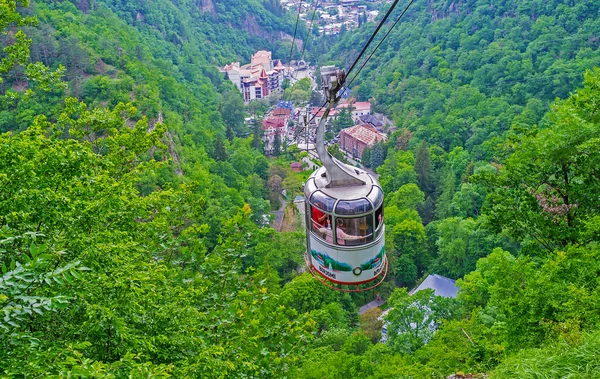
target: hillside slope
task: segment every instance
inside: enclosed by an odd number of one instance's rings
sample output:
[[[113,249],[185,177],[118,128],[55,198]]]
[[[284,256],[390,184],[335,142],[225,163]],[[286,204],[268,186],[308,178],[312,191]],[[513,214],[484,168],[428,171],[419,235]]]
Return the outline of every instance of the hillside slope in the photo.
[[[584,71],[600,64],[600,28],[599,13],[600,5],[597,1],[573,2],[564,0],[544,1],[432,1],[414,3],[353,83],[354,94],[361,100],[373,97],[376,103],[376,109],[389,114],[400,127],[405,127],[414,132],[416,138],[438,145],[448,151],[458,146],[475,151],[477,157],[490,160],[496,153],[491,146],[481,146],[493,137],[499,137],[515,123],[539,121],[550,101],[562,98],[581,85]],[[374,25],[348,33],[332,47],[325,59],[345,66],[350,58],[356,56],[374,29]],[[407,4],[400,2],[372,45],[372,50]]]

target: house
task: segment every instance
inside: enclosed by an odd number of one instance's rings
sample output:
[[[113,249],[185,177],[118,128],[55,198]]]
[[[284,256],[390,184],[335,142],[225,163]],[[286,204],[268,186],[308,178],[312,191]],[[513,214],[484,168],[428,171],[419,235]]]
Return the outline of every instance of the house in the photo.
[[[370,125],[380,132],[384,132],[384,122],[380,120],[374,116],[370,114],[365,114],[367,115],[360,116],[359,119],[363,124],[367,124]]]
[[[340,149],[355,158],[361,158],[365,148],[369,147],[370,148],[378,142],[387,140],[387,136],[384,134],[379,132],[373,127],[369,125],[357,125],[344,129],[340,132]]]
[[[291,110],[292,109],[280,107],[282,108],[275,108],[270,114],[271,116],[276,117],[282,117],[286,119],[286,121],[290,118],[291,114]]]
[[[283,117],[277,117],[269,116],[263,120],[263,138],[265,151],[268,155],[273,152],[275,137],[277,135],[279,135],[282,141],[285,134],[285,125],[288,121]]]
[[[318,125],[323,117],[325,112],[325,108],[312,107],[310,119],[308,120],[312,120],[311,123],[313,122],[317,125]],[[335,118],[337,115],[337,111],[333,108],[329,113],[328,117],[330,120]]]
[[[256,53],[251,55],[251,67],[255,67],[259,65],[263,66],[264,69],[271,71],[273,68],[272,52],[264,50],[260,50],[256,52]]]
[[[268,96],[270,92],[269,87],[268,76],[266,72],[263,67],[258,76],[254,75],[250,77],[243,80],[241,84],[242,88],[242,92],[245,102],[247,103],[252,100],[259,99],[263,98]]]
[[[302,171],[302,163],[300,162],[294,162],[290,164],[291,169],[295,172],[299,172]]]
[[[427,289],[432,289],[435,295],[448,298],[456,298],[458,291],[455,280],[435,274],[429,274],[421,284],[409,292],[409,295],[413,295],[417,292]],[[384,323],[382,330],[382,334],[381,341],[384,342],[388,339],[388,324]],[[384,320],[385,316],[389,313],[390,309],[387,309],[379,318],[380,320]],[[431,325],[432,331],[437,329],[437,325]]]
[[[448,298],[456,298],[457,296],[458,288],[455,280],[438,275],[432,274],[427,276],[425,280],[417,287],[409,292],[410,295],[425,289],[432,289],[436,295]]]
[[[273,145],[275,140],[275,136],[279,135],[281,143],[285,140],[288,132],[288,124],[291,117],[291,110],[288,108],[276,108],[271,111],[263,121],[263,140],[265,143],[265,150],[267,153],[271,153],[273,149]]]
[[[353,99],[349,101],[345,99],[339,102],[336,109],[348,108],[352,110],[351,116],[356,123],[360,118],[360,117],[371,113],[371,104],[369,101],[363,102],[356,102],[352,101]]]

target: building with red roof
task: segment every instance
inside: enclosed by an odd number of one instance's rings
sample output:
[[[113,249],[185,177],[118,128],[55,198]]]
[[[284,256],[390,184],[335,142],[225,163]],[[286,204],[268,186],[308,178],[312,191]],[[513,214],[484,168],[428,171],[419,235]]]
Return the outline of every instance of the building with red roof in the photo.
[[[218,69],[242,92],[245,102],[247,103],[253,100],[267,97],[271,92],[281,91],[285,70],[280,60],[273,60],[271,51],[261,50],[251,55],[251,63],[241,66],[239,62],[234,62]]]
[[[291,169],[295,172],[299,172],[302,171],[302,163],[300,162],[294,162],[290,164]]]
[[[363,102],[358,102],[352,101],[355,99],[344,99],[338,103],[336,109],[340,110],[344,108],[348,108],[352,110],[351,115],[353,119],[356,123],[360,118],[362,116],[367,115],[371,113],[371,104],[369,101]]]
[[[291,117],[291,110],[287,108],[277,108],[272,111],[269,114],[262,122],[263,138],[265,150],[267,154],[271,153],[273,149],[275,138],[278,135],[282,144],[288,131],[288,123]]]
[[[378,142],[387,140],[387,136],[384,134],[379,132],[373,127],[369,125],[356,125],[349,128],[343,129],[340,133],[340,149],[350,154],[355,158],[361,158],[365,148],[369,147],[370,148]]]
[[[325,109],[326,108],[320,108],[314,107],[311,111],[311,119],[315,122],[313,123],[319,124],[324,115]],[[332,109],[330,112],[328,117],[332,119],[336,117],[338,113],[336,109]]]

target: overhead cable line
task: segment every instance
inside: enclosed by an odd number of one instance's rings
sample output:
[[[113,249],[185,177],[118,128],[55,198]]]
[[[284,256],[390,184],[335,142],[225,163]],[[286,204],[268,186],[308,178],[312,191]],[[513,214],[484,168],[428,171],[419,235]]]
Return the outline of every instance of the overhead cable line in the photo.
[[[290,73],[292,56],[293,56],[293,52],[295,41],[297,34],[298,26],[301,12],[303,0],[300,0],[298,8],[297,16],[295,26],[294,33],[290,50],[290,53],[287,65],[288,69],[288,74]],[[285,95],[285,89],[281,98],[282,102],[286,102]],[[284,116],[280,114],[277,118],[277,125]],[[291,84],[291,80],[287,80],[290,86]],[[275,136],[279,134],[276,131]],[[289,78],[291,79],[291,73]],[[291,115],[291,109],[290,111],[290,117]],[[289,146],[288,144],[286,148]]]
[[[307,33],[307,37],[303,44],[303,49],[301,55],[301,60],[303,60],[307,42],[310,37],[311,32],[315,16],[317,12],[317,8],[320,0],[316,0],[315,5],[308,30]]]
[[[372,42],[399,2],[399,0],[394,0],[393,4],[390,7],[364,46],[361,51],[348,70],[345,77],[343,82],[341,83],[342,87],[345,85],[345,80],[357,64]],[[366,60],[361,66],[358,73],[355,74],[350,82],[350,85],[354,80],[383,42],[387,37],[391,31],[404,15],[415,0],[411,0],[404,10],[396,20],[390,28],[386,34]],[[314,114],[311,118],[307,125],[311,123],[317,115],[327,104],[327,102],[325,102]]]
[[[346,73],[346,79],[349,74],[354,68],[373,40],[385,22],[393,11],[399,0],[395,0],[386,13],[384,17],[379,24],[363,48],[358,56],[350,67]],[[362,69],[377,50],[382,43],[391,31],[400,20],[407,11],[414,1],[415,0],[411,0],[404,10],[394,23],[390,28],[384,37],[379,43],[367,59],[361,66],[358,73],[356,73],[350,83],[351,84]],[[313,116],[308,123],[310,124],[316,116],[327,104],[326,101]],[[345,78],[343,83],[342,81],[342,86],[346,85],[345,84]]]
[[[361,66],[358,71],[353,77],[349,84],[347,86],[349,87],[360,73],[365,66],[387,37],[408,10],[412,4],[413,4],[414,0],[411,0],[408,5],[407,5],[403,11],[392,25],[382,39],[377,45]]]
[[[375,37],[385,22],[392,12],[399,1],[400,0],[394,0],[394,3],[390,7],[384,17],[380,22],[361,51],[348,70],[347,69],[346,76],[352,71]]]
[[[303,47],[301,55],[300,60],[304,60],[304,56],[307,43],[310,36],[310,31],[312,27],[319,3],[320,0],[316,0],[311,19],[310,25],[307,32],[307,37],[303,44]],[[296,31],[300,14],[301,6],[302,1],[301,0],[296,23]],[[290,58],[288,62],[288,68],[291,61],[293,49],[293,42],[292,44],[292,48],[290,52]],[[298,75],[297,70],[295,73],[295,78],[297,81]],[[291,146],[292,141],[285,146],[287,147]],[[295,133],[295,138],[297,138],[298,133]],[[297,34],[295,30],[294,36]],[[308,132],[306,131],[306,132],[308,136]],[[299,126],[296,127],[299,129]],[[285,91],[284,94],[285,96]]]
[[[290,51],[290,57],[288,61],[288,68],[291,61],[292,56],[293,52],[294,45],[297,33],[298,25],[300,17],[301,10],[302,8],[302,4],[303,0],[300,0],[295,27],[294,32],[292,43]]]

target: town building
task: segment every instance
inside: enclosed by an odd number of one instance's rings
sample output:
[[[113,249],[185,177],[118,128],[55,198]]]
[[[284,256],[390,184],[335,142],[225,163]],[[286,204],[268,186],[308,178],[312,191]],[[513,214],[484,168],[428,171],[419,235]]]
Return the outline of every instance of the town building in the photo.
[[[379,119],[373,115],[369,114],[365,114],[367,115],[360,116],[359,119],[363,124],[367,124],[370,125],[380,132],[384,132],[384,126],[385,126],[384,122]]]
[[[325,112],[325,108],[321,107],[314,107],[311,111],[311,115],[309,120],[312,120],[311,124],[313,123],[318,126],[318,125],[323,117]],[[336,109],[333,109],[329,111],[328,119],[332,120],[336,118],[338,113]]]
[[[240,62],[233,62],[218,69],[224,74],[226,79],[228,79],[242,92],[244,100],[247,103],[253,100],[267,97],[271,93],[276,92],[280,92],[286,70],[280,60],[273,60],[271,51],[261,50],[251,56],[251,63],[240,66]]]
[[[290,166],[293,172],[301,172],[302,170],[302,163],[300,162],[294,162],[290,164]]]
[[[262,123],[263,137],[265,152],[267,154],[271,154],[273,153],[275,137],[278,135],[282,144],[286,141],[286,136],[288,132],[288,125],[291,115],[291,110],[287,108],[276,108],[266,116]]]
[[[420,285],[409,292],[410,295],[425,289],[432,289],[435,295],[444,297],[449,298],[457,298],[458,288],[456,285],[456,280],[451,279],[440,275],[434,274],[429,274],[426,278]]]
[[[312,27],[317,28],[319,34],[330,35],[339,35],[344,30],[351,30],[355,28],[361,27],[367,22],[371,22],[375,20],[379,13],[378,9],[384,0],[366,0],[372,4],[365,5],[363,1],[355,0],[321,1],[323,2],[311,0],[307,1],[295,0],[279,0],[282,5],[293,13],[298,13],[301,20],[306,23],[306,27]],[[317,19],[312,18],[313,10],[316,10]]]
[[[348,100],[341,100],[336,107],[336,109],[340,110],[344,108],[348,108],[351,109],[351,116],[354,121],[357,122],[359,121],[361,116],[367,115],[371,113],[371,104],[369,101],[363,102],[356,102],[351,99]]]
[[[367,124],[368,125],[357,125],[344,129],[340,133],[340,149],[355,158],[361,159],[363,153],[366,148],[370,148],[378,142],[387,140],[387,136],[385,134],[381,133],[371,126]]]

